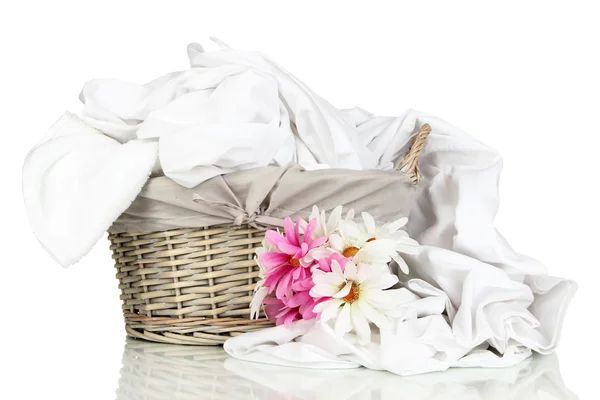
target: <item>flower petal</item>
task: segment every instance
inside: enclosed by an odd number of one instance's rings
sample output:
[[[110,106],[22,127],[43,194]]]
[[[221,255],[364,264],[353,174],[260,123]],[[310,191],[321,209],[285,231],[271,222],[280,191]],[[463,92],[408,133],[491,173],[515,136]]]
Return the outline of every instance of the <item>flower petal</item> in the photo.
[[[315,219],[311,219],[306,228],[303,239],[304,243],[309,243],[315,230],[317,224],[317,220]]]
[[[294,256],[299,252],[300,248],[297,246],[286,241],[282,241],[277,244],[277,248],[282,252],[292,256]]]
[[[397,231],[404,226],[405,226],[408,220],[408,218],[406,217],[404,217],[394,221],[388,225],[388,228],[390,232],[395,232]]]
[[[399,268],[404,274],[408,274],[409,272],[409,268],[406,262],[401,256],[397,255],[392,255],[392,259],[398,264]]]
[[[326,243],[328,239],[326,236],[322,236],[311,241],[308,245],[309,248],[311,249],[322,246],[322,245]]]
[[[299,246],[298,237],[295,233],[295,229],[294,224],[291,218],[287,216],[284,220],[284,228],[285,236],[288,242],[297,246]]]
[[[356,301],[351,306],[351,315],[352,323],[357,334],[362,342],[366,343],[370,342],[371,335],[371,331],[368,320],[364,315],[360,307],[360,301]]]
[[[345,220],[350,221],[354,220],[355,214],[355,213],[354,209],[350,209],[347,214],[345,218]]]
[[[349,294],[352,287],[352,282],[347,282],[342,289],[337,288],[337,292],[332,295],[331,296],[335,298],[343,298]]]
[[[366,279],[361,283],[361,289],[370,290],[382,290],[387,289],[395,285],[399,280],[397,276],[389,272],[390,271],[385,272],[381,269],[373,269],[374,273],[373,273]]]
[[[399,243],[396,247],[396,251],[411,255],[415,255],[419,253],[418,243],[415,241],[416,244],[403,243]]]
[[[337,234],[332,234],[334,235],[329,236],[329,245],[335,250],[341,253],[344,249],[344,242],[341,236]]]
[[[344,304],[341,308],[341,310],[338,315],[335,324],[335,333],[341,336],[348,332],[352,330],[351,312],[351,308],[348,304]]]
[[[273,230],[269,230],[265,232],[265,237],[267,241],[276,246],[276,245],[282,241],[286,241],[286,239],[278,232]]]
[[[376,310],[368,301],[361,301],[357,302],[360,309],[362,313],[368,320],[372,322],[381,329],[389,329],[389,322],[387,318],[386,318],[384,314]]]
[[[363,236],[360,228],[355,222],[342,220],[339,224],[339,228],[340,234],[346,244],[354,245],[359,243],[356,242]]]
[[[326,229],[327,227],[327,233],[331,233],[332,232],[336,229],[338,224],[341,219],[342,215],[342,209],[344,208],[340,205],[335,208],[331,213],[327,222]]]
[[[338,313],[338,309],[344,302],[340,299],[330,299],[332,300],[325,301],[316,305],[313,310],[316,313],[320,313],[320,319],[323,321],[327,321],[335,317]]]
[[[337,286],[326,284],[319,284],[314,286],[310,290],[310,296],[314,298],[329,297],[333,297],[339,293],[340,291],[339,287]]]
[[[377,229],[376,228],[375,222],[373,218],[370,214],[366,212],[362,212],[361,215],[363,219],[366,229],[367,232],[374,235],[375,234]]]
[[[283,253],[273,252],[265,252],[260,255],[260,261],[267,271],[268,270],[286,264],[289,260],[289,255]]]
[[[336,274],[342,277],[344,276],[340,265],[337,260],[333,259],[332,259],[330,264],[332,273]]]
[[[344,271],[344,277],[348,280],[356,281],[357,277],[357,267],[355,263],[351,261],[346,263]]]
[[[337,274],[331,273],[316,273],[320,271],[314,271],[312,279],[315,284],[327,284],[335,286],[339,288],[346,283],[343,277]]]
[[[259,315],[261,307],[262,307],[263,301],[266,296],[268,292],[268,287],[261,287],[256,289],[254,295],[250,304],[251,314],[251,319],[257,319]]]

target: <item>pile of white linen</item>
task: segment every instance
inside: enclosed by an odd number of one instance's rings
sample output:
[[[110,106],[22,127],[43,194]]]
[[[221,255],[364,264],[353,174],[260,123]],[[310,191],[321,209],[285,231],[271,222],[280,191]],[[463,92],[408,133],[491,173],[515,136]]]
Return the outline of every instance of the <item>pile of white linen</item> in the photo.
[[[546,355],[556,347],[566,307],[577,287],[574,282],[548,276],[543,265],[514,251],[492,225],[498,206],[498,180],[502,165],[499,153],[436,117],[410,110],[398,117],[377,117],[361,109],[338,110],[282,68],[259,53],[233,50],[221,43],[221,50],[206,53],[197,43],[188,47],[192,67],[187,71],[171,73],[143,86],[114,80],[94,80],[85,85],[80,97],[84,103],[82,121],[68,113],[27,156],[23,171],[23,190],[32,228],[43,246],[61,265],[70,265],[85,255],[119,215],[129,206],[150,174],[165,175],[185,187],[193,187],[216,175],[267,165],[286,165],[294,161],[306,168],[389,169],[398,162],[419,126],[427,122],[433,129],[419,164],[424,177],[409,220],[409,232],[424,246],[419,255],[407,257],[412,276],[399,276],[414,294],[414,300],[404,306],[393,331],[376,335],[368,347],[354,343],[351,336],[337,338],[327,324],[300,321],[289,330],[279,327],[243,335],[226,342],[225,349],[236,358],[275,364],[324,368],[365,366],[374,369],[385,369],[403,375],[446,369],[451,366],[512,366],[536,351]]]

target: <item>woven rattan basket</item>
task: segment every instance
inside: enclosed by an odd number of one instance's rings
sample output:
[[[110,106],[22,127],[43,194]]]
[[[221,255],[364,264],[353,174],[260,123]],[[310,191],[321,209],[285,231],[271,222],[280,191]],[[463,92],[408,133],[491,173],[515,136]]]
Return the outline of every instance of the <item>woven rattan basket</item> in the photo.
[[[180,229],[148,233],[109,233],[119,284],[127,334],[132,337],[163,343],[198,345],[218,345],[233,336],[273,325],[263,316],[256,320],[249,320],[250,312],[249,305],[258,276],[258,267],[254,260],[255,248],[260,246],[264,236],[264,231],[245,225],[217,225],[192,229]],[[416,184],[420,178],[417,162],[431,128],[427,125],[423,125],[398,169],[412,178]]]

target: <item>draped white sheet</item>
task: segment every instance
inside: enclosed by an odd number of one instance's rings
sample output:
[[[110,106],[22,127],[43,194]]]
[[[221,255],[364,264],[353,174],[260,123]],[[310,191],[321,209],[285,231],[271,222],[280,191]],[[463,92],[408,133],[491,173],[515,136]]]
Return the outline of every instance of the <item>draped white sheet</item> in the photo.
[[[377,117],[361,109],[338,110],[282,68],[259,53],[233,50],[222,44],[220,51],[206,52],[195,43],[188,48],[192,69],[170,73],[144,86],[113,80],[94,80],[85,85],[80,97],[85,104],[81,117],[97,131],[79,122],[53,128],[49,139],[34,149],[24,165],[24,195],[35,234],[60,263],[69,264],[82,257],[141,189],[154,163],[154,174],[164,174],[185,187],[192,187],[214,176],[238,170],[295,162],[306,168],[389,169],[398,162],[420,125],[428,123],[433,129],[419,164],[424,177],[409,220],[408,230],[423,246],[420,255],[407,257],[413,275],[400,277],[405,287],[415,295],[399,312],[391,332],[381,332],[368,347],[356,344],[351,335],[337,338],[326,324],[299,321],[289,330],[279,327],[243,335],[226,342],[225,349],[234,357],[266,363],[321,368],[355,367],[361,365],[405,375],[445,369],[452,366],[512,366],[533,352],[550,353],[556,347],[566,307],[577,286],[574,282],[548,276],[543,264],[515,252],[492,225],[498,206],[498,181],[503,162],[498,153],[469,135],[434,116],[410,110],[398,117]],[[84,149],[97,142],[102,150],[89,160]],[[63,147],[48,146],[59,138]]]

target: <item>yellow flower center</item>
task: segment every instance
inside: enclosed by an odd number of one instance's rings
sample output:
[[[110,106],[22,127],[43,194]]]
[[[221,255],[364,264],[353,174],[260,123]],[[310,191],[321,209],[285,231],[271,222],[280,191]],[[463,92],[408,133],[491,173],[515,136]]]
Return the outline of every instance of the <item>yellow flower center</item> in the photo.
[[[351,304],[358,300],[360,293],[360,288],[357,284],[353,282],[349,293],[343,299],[346,303]]]
[[[290,264],[295,267],[299,267],[300,265],[300,260],[296,258],[291,258],[290,260]]]
[[[343,252],[342,255],[347,258],[351,258],[355,256],[358,252],[360,250],[356,247],[352,246],[351,247],[347,247]]]

